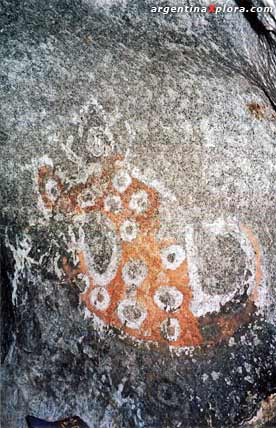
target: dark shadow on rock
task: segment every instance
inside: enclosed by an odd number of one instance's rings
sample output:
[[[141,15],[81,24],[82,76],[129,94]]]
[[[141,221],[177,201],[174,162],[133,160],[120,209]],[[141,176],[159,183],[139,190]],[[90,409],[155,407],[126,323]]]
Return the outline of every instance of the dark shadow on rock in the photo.
[[[0,287],[1,321],[1,327],[0,331],[1,337],[1,363],[3,363],[9,351],[9,349],[13,341],[13,339],[15,324],[14,313],[12,299],[12,288],[10,279],[9,274],[12,270],[12,259],[8,252],[7,248],[4,244],[3,230],[3,226],[0,225]]]

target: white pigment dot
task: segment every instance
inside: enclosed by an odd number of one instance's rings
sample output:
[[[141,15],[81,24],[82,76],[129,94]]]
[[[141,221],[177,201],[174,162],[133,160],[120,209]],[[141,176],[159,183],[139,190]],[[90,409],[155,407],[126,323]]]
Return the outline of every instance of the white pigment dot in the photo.
[[[184,248],[179,245],[171,245],[167,247],[162,249],[161,249],[160,253],[163,266],[167,269],[175,270],[176,269],[182,264],[186,257],[186,254]]]
[[[137,286],[137,287],[142,284],[145,279],[146,279],[148,271],[147,267],[143,260],[139,259],[132,259],[127,262],[124,266],[122,270],[122,277],[126,285],[130,286],[133,285]]]
[[[101,196],[102,192],[100,192],[100,190],[96,188],[90,189],[91,188],[87,188],[82,191],[79,196],[78,199],[79,202],[81,207],[83,208],[95,205],[96,202],[99,197]]]
[[[141,214],[147,211],[149,204],[148,198],[148,194],[146,191],[142,190],[135,192],[131,195],[131,196],[129,204],[129,208],[135,212],[137,214]]]
[[[111,212],[116,214],[117,213],[121,210],[122,206],[122,202],[120,197],[118,196],[112,195],[108,195],[104,202],[104,207],[106,211]]]
[[[175,318],[168,318],[162,322],[161,325],[161,332],[164,338],[171,342],[174,341],[176,341],[180,336],[180,326],[179,321]]]
[[[181,307],[183,300],[183,295],[176,287],[172,286],[160,286],[156,291],[154,295],[154,301],[157,306],[161,309],[168,312],[173,312],[177,310]]]
[[[110,303],[110,297],[106,289],[102,287],[97,287],[92,290],[90,294],[90,303],[98,310],[102,311],[107,309]]]
[[[142,324],[146,318],[147,314],[147,312],[145,308],[135,300],[128,299],[121,302],[120,303],[117,310],[119,320],[120,320],[122,324],[129,328],[134,329],[139,329]]]
[[[138,232],[138,228],[137,224],[133,221],[129,220],[127,220],[121,225],[120,230],[121,237],[124,241],[128,241],[128,242],[132,241],[137,238]]]
[[[122,170],[121,170],[117,172],[113,178],[112,182],[114,189],[118,191],[119,193],[123,193],[129,186],[131,184],[132,180],[130,176],[126,171]]]
[[[58,189],[58,185],[55,179],[49,179],[46,183],[45,188],[46,192],[52,201],[56,201],[60,194],[60,190]]]

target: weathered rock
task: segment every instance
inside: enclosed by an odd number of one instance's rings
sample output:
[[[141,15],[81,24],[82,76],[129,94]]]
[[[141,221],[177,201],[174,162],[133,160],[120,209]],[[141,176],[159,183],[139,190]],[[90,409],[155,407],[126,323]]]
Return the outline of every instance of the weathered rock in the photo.
[[[53,421],[76,413],[92,427],[187,427],[234,427],[243,425],[257,413],[261,403],[276,387],[275,278],[276,245],[275,226],[276,49],[274,20],[261,14],[168,14],[151,12],[154,3],[141,1],[110,2],[36,0],[27,2],[2,1],[1,26],[1,181],[1,280],[3,325],[2,366],[2,425],[23,428],[27,413]]]

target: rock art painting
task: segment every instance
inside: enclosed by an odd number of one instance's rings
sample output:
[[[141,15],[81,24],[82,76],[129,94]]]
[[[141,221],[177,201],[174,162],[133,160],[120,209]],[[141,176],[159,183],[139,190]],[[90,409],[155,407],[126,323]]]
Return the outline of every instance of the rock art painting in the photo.
[[[0,124],[0,240],[1,370],[0,425],[6,428],[24,428],[40,426],[85,426],[97,428],[265,428],[266,421],[275,428],[276,356],[276,191],[276,85],[276,15],[262,9],[276,7],[276,0],[232,0],[222,7],[209,1],[79,0],[2,0],[0,4],[0,83],[1,87]]]
[[[62,260],[62,268],[69,283],[76,281],[82,282],[83,290],[80,294],[80,300],[85,306],[87,311],[102,320],[106,326],[113,327],[136,340],[167,344],[171,347],[193,347],[205,344],[214,344],[233,335],[240,326],[249,321],[257,306],[258,298],[258,287],[262,278],[261,253],[258,239],[249,227],[230,220],[220,220],[211,224],[202,224],[202,230],[213,237],[226,236],[240,246],[244,264],[241,274],[243,281],[242,288],[233,284],[227,287],[228,291],[214,290],[206,294],[200,276],[200,254],[197,254],[197,232],[192,225],[186,225],[183,229],[183,239],[159,239],[160,221],[159,211],[160,205],[160,194],[156,189],[132,175],[131,168],[121,156],[107,158],[102,162],[97,164],[97,171],[87,177],[85,182],[66,187],[61,175],[56,172],[53,163],[42,163],[38,170],[37,180],[39,193],[45,209],[57,215],[70,216],[72,223],[77,223],[79,228],[79,238],[75,245],[74,259],[64,256]],[[96,220],[101,226],[101,230],[91,232],[88,224]],[[235,265],[240,261],[231,259],[230,264]]]

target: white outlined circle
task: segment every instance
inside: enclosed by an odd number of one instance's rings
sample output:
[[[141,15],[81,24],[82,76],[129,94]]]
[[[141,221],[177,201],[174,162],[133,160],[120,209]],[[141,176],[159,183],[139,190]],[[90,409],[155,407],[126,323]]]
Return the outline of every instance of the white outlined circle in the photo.
[[[168,312],[174,312],[180,309],[181,306],[183,302],[183,295],[176,287],[172,286],[160,286],[156,291],[154,295],[154,301],[157,306],[161,309]]]
[[[148,269],[146,265],[143,260],[139,259],[131,259],[123,266],[122,273],[122,277],[124,281],[127,286],[131,286],[133,285],[137,286],[141,285],[146,278],[148,273]]]
[[[138,232],[138,227],[136,223],[134,221],[130,220],[126,220],[121,226],[120,229],[120,233],[121,237],[123,240],[124,241],[130,242],[137,238]]]
[[[132,180],[130,176],[126,171],[122,170],[119,170],[114,176],[112,180],[112,184],[115,190],[121,193],[125,192],[125,191],[130,185],[132,181]]]
[[[140,304],[136,301],[131,299],[128,299],[121,302],[120,303],[117,310],[118,316],[122,324],[129,328],[134,329],[139,329],[146,318],[147,314],[147,312],[145,308]]]
[[[169,341],[171,342],[175,341],[179,339],[181,330],[179,321],[175,318],[168,318],[162,322],[161,325],[161,332],[164,338]]]
[[[108,292],[105,288],[101,287],[97,287],[92,290],[90,294],[90,302],[95,308],[96,309],[102,311],[106,310],[109,306],[110,302],[110,297]]]
[[[147,192],[143,190],[139,190],[139,191],[133,193],[131,196],[129,204],[129,208],[137,214],[142,214],[146,212],[148,210],[149,206],[148,194]]]
[[[186,257],[186,255],[185,251],[183,247],[175,244],[176,245],[171,245],[165,248],[161,249],[160,253],[163,266],[167,269],[174,270],[176,269],[182,264]]]
[[[108,195],[110,196],[107,196],[104,202],[104,206],[105,210],[114,214],[116,214],[120,212],[122,208],[122,202],[120,196],[112,195]]]

